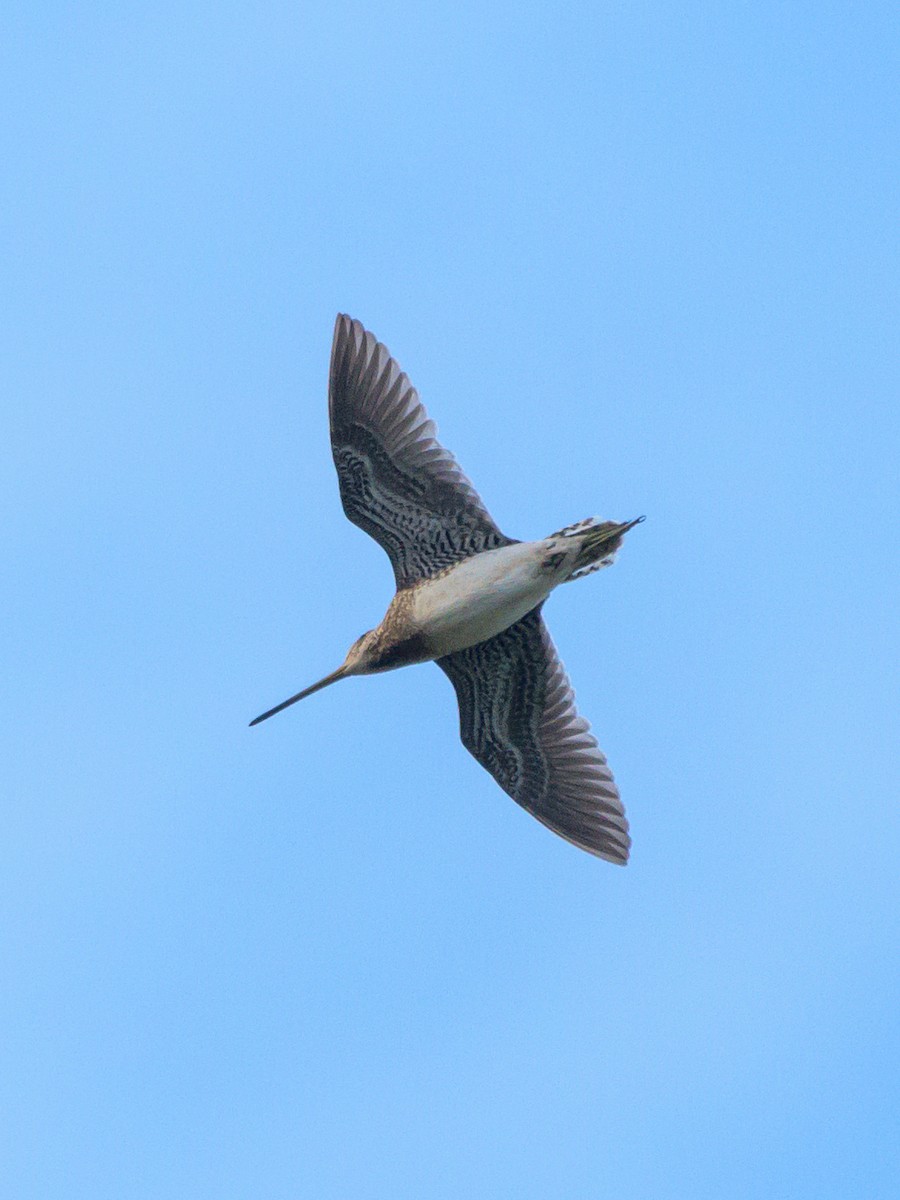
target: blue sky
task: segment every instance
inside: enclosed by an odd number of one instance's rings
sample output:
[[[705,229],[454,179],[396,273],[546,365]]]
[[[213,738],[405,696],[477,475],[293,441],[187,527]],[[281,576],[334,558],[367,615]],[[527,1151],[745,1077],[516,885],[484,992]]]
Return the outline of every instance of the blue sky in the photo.
[[[0,21],[3,468],[3,836],[0,840],[0,1158],[5,1194],[22,1198],[490,1197],[643,1200],[840,1200],[898,1195],[900,1088],[897,751],[898,107],[900,24],[895,4],[302,5],[7,5]],[[328,444],[325,382],[335,311],[360,317],[396,354],[503,530],[528,539],[588,515],[647,516],[611,570],[553,595],[547,621],[622,790],[636,845],[626,871],[582,855],[523,814],[460,747],[450,684],[431,665],[339,685],[252,731],[248,719],[332,668],[386,607],[393,580],[382,551],[342,517]]]

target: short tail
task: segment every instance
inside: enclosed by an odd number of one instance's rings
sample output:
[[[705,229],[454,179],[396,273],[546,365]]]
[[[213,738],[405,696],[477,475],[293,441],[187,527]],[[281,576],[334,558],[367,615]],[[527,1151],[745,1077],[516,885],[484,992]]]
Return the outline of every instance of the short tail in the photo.
[[[592,517],[557,531],[552,537],[578,538],[580,543],[570,574],[566,577],[566,582],[576,579],[611,564],[626,532],[646,519],[642,516],[630,522],[622,523],[601,520]]]

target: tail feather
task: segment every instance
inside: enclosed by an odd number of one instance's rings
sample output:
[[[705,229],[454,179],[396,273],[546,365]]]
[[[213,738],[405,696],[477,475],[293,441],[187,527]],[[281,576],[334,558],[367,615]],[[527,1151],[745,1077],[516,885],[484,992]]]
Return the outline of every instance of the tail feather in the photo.
[[[602,566],[611,564],[622,539],[621,527],[617,523],[608,521],[590,527],[582,536],[582,541],[573,566],[573,572],[584,571],[589,568],[597,569]]]
[[[550,535],[552,537],[568,537],[583,533],[587,530],[604,524],[599,517],[589,517],[581,521],[566,526]]]
[[[569,574],[563,582],[568,582],[579,579],[589,574],[611,565],[614,561],[615,557],[615,552],[605,558],[595,561],[589,565],[576,568]]]
[[[551,537],[579,538],[580,544],[570,572],[565,581],[571,581],[609,565],[613,562],[625,532],[644,519],[639,517],[636,521],[622,524],[611,521],[602,521],[595,517],[592,517],[563,528]]]

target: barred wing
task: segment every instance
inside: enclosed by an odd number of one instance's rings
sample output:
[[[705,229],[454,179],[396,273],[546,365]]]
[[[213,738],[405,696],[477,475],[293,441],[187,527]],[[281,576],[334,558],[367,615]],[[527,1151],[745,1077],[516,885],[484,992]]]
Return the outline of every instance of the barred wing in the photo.
[[[437,660],[455,687],[460,711],[460,731],[463,744],[519,804],[564,839],[600,857],[622,865],[628,860],[630,841],[627,822],[613,777],[586,720],[577,715],[572,688],[537,608],[506,630],[485,642]]]
[[[329,403],[332,448],[344,511],[349,519],[378,541],[391,559],[398,589],[409,586],[473,554],[511,543],[494,524],[475,490],[451,454],[437,442],[435,429],[410,382],[384,346],[356,320],[340,314],[336,320],[330,368]]]

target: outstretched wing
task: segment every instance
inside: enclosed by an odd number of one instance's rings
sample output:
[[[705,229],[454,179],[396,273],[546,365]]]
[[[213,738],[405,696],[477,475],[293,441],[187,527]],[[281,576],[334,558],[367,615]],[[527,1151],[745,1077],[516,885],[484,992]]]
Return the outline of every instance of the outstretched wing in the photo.
[[[549,828],[577,846],[611,862],[625,864],[630,844],[627,820],[611,773],[586,720],[577,715],[572,688],[537,608],[509,628],[489,640],[437,660],[455,687],[460,711],[460,731],[463,744],[517,802]]]
[[[417,393],[383,344],[348,315],[337,316],[330,365],[329,400],[331,439],[343,507],[347,517],[378,541],[391,559],[398,588],[406,587],[480,551],[511,544],[494,523],[474,489],[450,453],[435,440],[436,429],[419,400]]]

